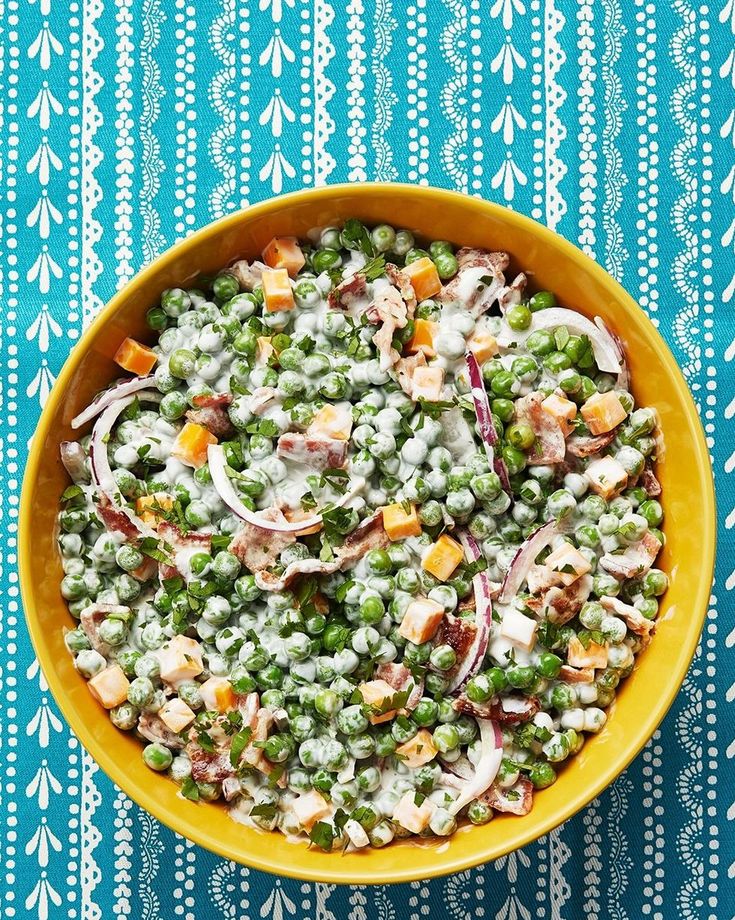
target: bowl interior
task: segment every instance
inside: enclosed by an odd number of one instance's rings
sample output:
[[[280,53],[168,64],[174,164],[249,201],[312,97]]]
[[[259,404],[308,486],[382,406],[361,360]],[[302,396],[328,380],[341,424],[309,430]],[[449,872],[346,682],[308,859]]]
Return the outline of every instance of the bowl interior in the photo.
[[[552,829],[597,795],[635,756],[663,717],[679,687],[698,640],[706,609],[714,555],[714,500],[707,452],[694,405],[673,358],[650,322],[622,288],[577,249],[531,221],[500,207],[449,192],[405,186],[371,185],[312,190],[261,204],[211,225],[168,251],[119,293],[74,348],[47,403],[33,443],[25,480],[21,511],[21,581],[26,614],[35,647],[52,692],[69,723],[101,767],[133,799],[173,829],[221,855],[260,869],[312,880],[357,883],[409,881],[459,870],[500,856]],[[655,639],[620,692],[604,732],[590,740],[553,786],[538,795],[528,817],[498,816],[486,827],[462,829],[445,841],[400,842],[386,849],[338,856],[237,825],[219,804],[193,804],[179,797],[174,783],[152,773],[141,761],[139,741],[115,728],[93,700],[63,644],[62,627],[73,625],[58,588],[62,574],[54,539],[57,499],[68,482],[59,458],[59,442],[76,436],[68,421],[118,373],[111,357],[126,334],[151,339],[143,318],[163,290],[217,270],[239,257],[255,257],[274,234],[304,236],[311,228],[341,221],[353,215],[368,223],[395,222],[431,239],[446,238],[458,244],[505,249],[513,256],[512,268],[531,272],[533,288],[554,290],[561,304],[604,319],[622,339],[628,357],[636,400],[658,408],[665,445],[657,470],[663,489],[667,543],[658,564],[670,574],[670,587],[663,600]]]

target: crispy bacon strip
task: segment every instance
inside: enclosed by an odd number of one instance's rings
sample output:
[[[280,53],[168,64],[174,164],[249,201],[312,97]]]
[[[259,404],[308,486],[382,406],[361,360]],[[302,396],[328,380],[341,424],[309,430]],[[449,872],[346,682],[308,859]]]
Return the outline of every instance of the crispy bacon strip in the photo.
[[[362,521],[355,530],[346,537],[342,545],[335,550],[335,554],[340,564],[341,569],[349,568],[357,562],[372,549],[385,548],[391,543],[383,525],[382,510],[378,510],[370,517]]]
[[[558,421],[542,407],[543,396],[539,393],[534,392],[516,401],[516,417],[518,421],[527,423],[532,429],[536,437],[536,443],[530,454],[531,463],[542,465],[559,463],[564,460],[566,449],[564,433]]]
[[[160,539],[173,550],[168,554],[172,560],[171,564],[159,562],[159,576],[161,580],[172,578],[181,573],[176,562],[176,555],[179,551],[197,549],[208,554],[211,550],[211,535],[193,532],[184,533],[174,524],[164,520],[158,524],[157,532]]]
[[[571,435],[567,441],[567,450],[574,456],[580,458],[588,457],[598,453],[605,449],[615,439],[618,429],[616,428],[611,431],[597,436],[589,435]]]
[[[366,294],[367,290],[367,282],[365,277],[362,273],[358,272],[341,282],[329,292],[328,299],[328,305],[330,309],[348,311],[353,304]]]
[[[184,748],[184,743],[179,735],[169,729],[157,714],[143,711],[138,718],[137,730],[142,737],[151,742],[156,743],[160,743],[173,750],[179,750]]]
[[[400,360],[400,353],[394,349],[392,343],[396,330],[404,328],[408,320],[408,310],[399,290],[391,284],[379,290],[367,312],[368,318],[373,322],[379,323],[379,329],[374,335],[372,340],[380,355],[380,365],[383,370],[388,370]]]
[[[505,286],[505,278],[503,273],[508,266],[510,259],[506,252],[490,252],[485,250],[470,248],[461,248],[456,254],[459,270],[456,276],[444,288],[439,297],[442,302],[448,303],[461,301],[473,316],[477,317],[489,310]],[[477,282],[468,290],[468,273],[477,276]],[[488,278],[488,282],[482,283],[480,278]],[[478,268],[484,271],[478,273]]]
[[[91,603],[80,613],[80,623],[84,632],[89,640],[92,648],[107,658],[111,650],[109,645],[99,637],[99,626],[108,615],[115,613],[122,615],[128,614],[130,610],[128,606]]]
[[[526,815],[531,811],[533,800],[533,786],[530,780],[521,776],[510,789],[502,789],[496,785],[491,786],[489,790],[481,796],[481,800],[498,812],[514,814],[520,816]]]
[[[455,710],[466,713],[475,717],[494,720],[509,725],[527,722],[535,716],[541,707],[538,698],[522,696],[493,697],[488,703],[474,703],[463,693],[455,699],[452,705]],[[508,704],[508,708],[504,707],[504,702]]]
[[[646,573],[654,563],[662,545],[655,535],[648,531],[641,540],[627,547],[622,554],[605,553],[600,560],[601,567],[617,578],[636,578]]]
[[[268,530],[249,523],[243,523],[230,545],[229,549],[251,572],[256,573],[268,568],[277,562],[282,550],[296,541],[295,534]],[[261,516],[273,521],[286,520],[280,509],[273,507],[261,512]]]
[[[394,367],[398,381],[402,389],[407,395],[412,396],[413,388],[413,374],[417,367],[425,366],[427,362],[423,352],[416,352],[418,353],[405,357],[401,357],[396,363]]]
[[[311,435],[295,432],[286,432],[279,437],[277,445],[277,456],[283,459],[299,462],[321,471],[328,469],[342,468],[346,464],[348,449],[348,441],[324,436]]]

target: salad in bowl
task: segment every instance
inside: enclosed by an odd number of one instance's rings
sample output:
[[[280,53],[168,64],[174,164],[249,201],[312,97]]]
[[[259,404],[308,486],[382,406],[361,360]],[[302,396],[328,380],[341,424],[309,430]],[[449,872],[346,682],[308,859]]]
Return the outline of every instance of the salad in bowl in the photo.
[[[306,239],[274,237],[257,260],[235,262],[191,288],[168,288],[147,315],[154,345],[124,338],[115,357],[124,373],[72,421],[81,438],[60,446],[71,483],[60,497],[58,541],[64,574],[60,590],[79,625],[64,636],[77,670],[116,727],[141,737],[141,756],[152,771],[167,772],[187,800],[221,800],[236,821],[336,850],[386,846],[397,837],[451,835],[460,824],[486,824],[497,811],[523,816],[590,734],[602,731],[617,688],[653,636],[659,601],[669,582],[655,562],[664,540],[655,463],[660,444],[656,407],[635,406],[621,341],[603,322],[557,304],[552,291],[532,292],[526,274],[503,252],[416,240],[411,232],[354,220],[313,231]]]

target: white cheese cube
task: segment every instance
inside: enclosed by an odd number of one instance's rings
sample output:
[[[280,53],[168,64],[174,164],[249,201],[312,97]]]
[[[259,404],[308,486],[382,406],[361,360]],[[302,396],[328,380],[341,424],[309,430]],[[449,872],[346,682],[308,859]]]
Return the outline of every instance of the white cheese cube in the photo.
[[[500,628],[500,634],[518,647],[530,652],[535,645],[538,623],[516,610],[510,609],[504,614]]]
[[[591,565],[589,561],[579,550],[569,543],[563,542],[545,559],[545,566],[551,569],[561,583],[568,586],[572,584],[583,575],[591,571]]]
[[[301,826],[310,831],[314,825],[323,818],[331,814],[331,807],[317,790],[311,790],[310,792],[299,795],[292,803],[292,809]]]
[[[171,639],[167,646],[158,652],[161,679],[174,686],[185,681],[192,679],[202,672],[203,666],[201,645],[195,640],[184,636],[177,635]]]
[[[398,631],[403,638],[416,644],[421,644],[433,638],[437,631],[444,614],[444,607],[439,603],[428,598],[420,598],[410,603],[406,610]]]
[[[589,482],[591,490],[605,499],[608,500],[617,495],[627,486],[628,474],[621,464],[612,457],[606,456],[590,462],[584,474]]]
[[[173,732],[178,733],[182,731],[195,720],[195,714],[185,702],[177,697],[167,701],[159,711],[158,715],[167,727]]]
[[[393,814],[393,820],[410,832],[417,834],[426,829],[436,806],[426,797],[420,805],[415,804],[418,793],[410,791],[404,794],[395,807]]]
[[[416,367],[412,377],[412,398],[417,401],[421,398],[431,402],[436,402],[440,400],[444,381],[444,368],[437,366]]]
[[[358,848],[362,848],[369,845],[369,839],[368,835],[362,826],[355,820],[351,819],[346,822],[344,828],[345,832],[353,845]]]

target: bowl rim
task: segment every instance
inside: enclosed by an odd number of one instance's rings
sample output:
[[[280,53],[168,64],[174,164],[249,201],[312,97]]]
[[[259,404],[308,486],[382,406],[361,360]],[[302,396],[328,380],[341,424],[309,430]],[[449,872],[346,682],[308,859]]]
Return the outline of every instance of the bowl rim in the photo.
[[[693,397],[667,343],[631,295],[603,267],[568,240],[537,221],[497,203],[448,189],[391,182],[367,182],[354,185],[345,183],[309,188],[266,199],[218,219],[171,245],[114,294],[71,349],[42,410],[28,453],[20,499],[18,568],[24,614],[34,650],[55,701],[74,734],[109,778],[139,805],[167,827],[220,856],[261,871],[306,881],[339,884],[397,884],[460,872],[519,849],[549,833],[585,807],[629,766],[661,723],[680,690],[700,638],[706,616],[715,563],[716,535],[716,507],[711,465],[705,437]],[[388,189],[424,196],[435,205],[445,201],[482,210],[555,246],[581,270],[594,276],[611,290],[624,308],[635,312],[654,339],[660,360],[684,408],[686,426],[694,433],[690,459],[696,469],[710,472],[703,477],[705,531],[701,534],[703,567],[690,608],[699,629],[689,631],[679,670],[638,724],[634,742],[622,759],[613,758],[584,791],[541,822],[529,822],[527,832],[521,827],[512,845],[491,855],[485,846],[460,857],[445,856],[418,876],[416,870],[398,865],[377,880],[370,871],[368,861],[348,878],[331,872],[321,861],[312,869],[290,866],[286,855],[279,861],[264,853],[248,852],[247,863],[238,849],[222,842],[204,826],[187,823],[185,831],[175,813],[159,805],[154,794],[144,801],[129,791],[124,766],[116,761],[75,711],[54,668],[52,656],[45,645],[33,593],[25,573],[30,571],[32,511],[28,498],[36,482],[44,459],[42,450],[58,408],[86,352],[86,342],[111,319],[121,305],[134,296],[134,291],[170,260],[181,257],[207,237],[216,236],[237,225],[245,213],[254,220],[310,198],[314,203],[344,196],[360,199]]]

